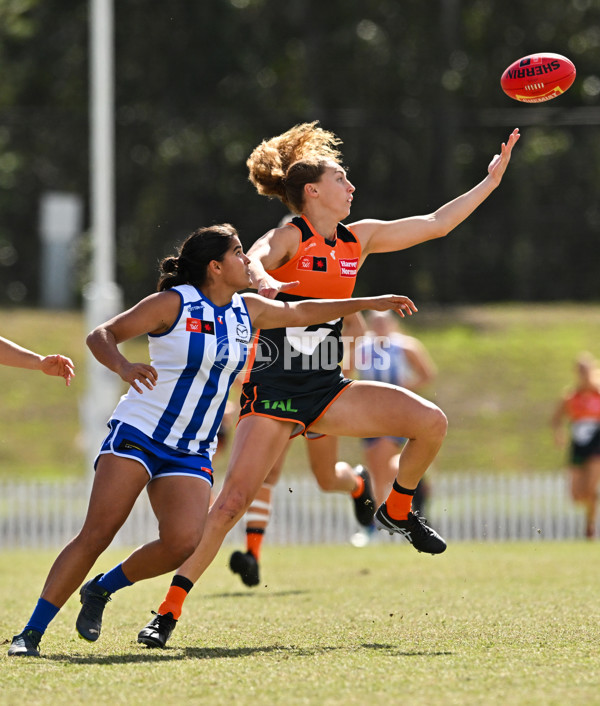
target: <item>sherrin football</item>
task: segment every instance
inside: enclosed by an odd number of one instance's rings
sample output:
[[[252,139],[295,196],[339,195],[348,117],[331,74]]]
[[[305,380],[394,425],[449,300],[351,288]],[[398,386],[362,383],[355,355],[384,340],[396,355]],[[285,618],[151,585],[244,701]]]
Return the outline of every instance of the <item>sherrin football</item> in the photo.
[[[553,99],[565,92],[573,84],[576,74],[575,65],[566,57],[555,53],[537,53],[521,58],[510,65],[501,76],[501,87],[506,94],[515,100],[527,103],[539,103]]]

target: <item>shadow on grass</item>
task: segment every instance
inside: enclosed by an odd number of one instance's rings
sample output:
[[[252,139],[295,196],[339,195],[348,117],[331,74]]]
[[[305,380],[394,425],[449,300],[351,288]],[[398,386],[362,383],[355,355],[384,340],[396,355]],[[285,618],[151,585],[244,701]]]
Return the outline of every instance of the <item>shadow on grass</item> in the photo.
[[[115,655],[88,655],[55,653],[42,655],[42,659],[49,661],[65,662],[70,664],[91,665],[102,665],[156,663],[194,659],[204,660],[219,659],[236,659],[276,653],[284,653],[292,657],[312,657],[332,652],[345,651],[357,651],[355,646],[328,646],[304,647],[293,645],[272,645],[267,646],[230,648],[220,647],[168,647],[162,650],[149,649],[140,647],[138,652],[134,653]],[[391,656],[428,656],[432,657],[450,655],[449,651],[418,651],[408,652],[400,650],[397,645],[387,644],[366,643],[359,646],[363,649],[384,651]]]
[[[453,655],[453,653],[449,651],[413,651],[409,652],[400,650],[396,645],[389,644],[367,643],[363,643],[361,647],[372,650],[378,650],[387,652],[390,656],[404,656],[408,657],[413,656],[430,656],[432,657]]]
[[[229,592],[210,594],[206,594],[206,598],[237,598],[258,597],[262,599],[266,597],[282,597],[302,595],[311,593],[311,591],[305,590],[295,589],[276,591],[270,591],[267,593],[262,592],[258,589],[234,592]],[[268,586],[263,587],[268,589]]]

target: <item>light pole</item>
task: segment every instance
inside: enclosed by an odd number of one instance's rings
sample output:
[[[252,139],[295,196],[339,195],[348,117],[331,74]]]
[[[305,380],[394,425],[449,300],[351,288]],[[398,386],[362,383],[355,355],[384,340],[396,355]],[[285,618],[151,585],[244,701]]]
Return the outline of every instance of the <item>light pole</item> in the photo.
[[[115,245],[114,104],[114,65],[113,0],[90,0],[90,156],[90,190],[92,255],[91,278],[84,291],[85,318],[88,331],[115,314],[122,308],[122,294],[115,280]],[[93,461],[102,440],[107,433],[106,422],[118,398],[121,385],[117,376],[98,363],[90,354],[88,358],[88,385],[83,412],[83,422],[88,460]]]

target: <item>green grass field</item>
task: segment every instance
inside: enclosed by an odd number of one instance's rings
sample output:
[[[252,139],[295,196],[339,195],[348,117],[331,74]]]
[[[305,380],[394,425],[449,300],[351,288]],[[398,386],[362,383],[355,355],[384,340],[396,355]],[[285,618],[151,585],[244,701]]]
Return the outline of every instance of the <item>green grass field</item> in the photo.
[[[564,455],[553,446],[548,422],[560,393],[573,381],[573,360],[580,350],[587,349],[600,356],[600,306],[567,304],[531,305],[518,304],[436,309],[422,305],[419,314],[405,324],[406,331],[423,339],[439,369],[438,378],[428,393],[449,416],[449,432],[436,464],[437,470],[453,472],[554,470],[562,466]],[[3,394],[0,410],[0,478],[56,479],[83,476],[87,471],[78,416],[86,386],[85,326],[81,314],[18,309],[0,311],[3,335],[45,354],[59,352],[72,356],[78,375],[68,390],[61,381],[35,373],[0,366],[0,384]],[[294,474],[306,472],[305,442],[298,440],[291,447],[286,470]],[[340,456],[354,464],[362,461],[360,443],[352,438],[340,440]],[[127,345],[126,350],[136,359],[146,359],[145,341],[140,340]]]
[[[142,583],[118,594],[108,608],[101,642],[91,646],[76,637],[73,626],[78,610],[77,596],[69,601],[42,642],[42,660],[10,659],[5,655],[12,635],[21,629],[34,605],[55,552],[6,552],[0,555],[0,643],[0,704],[179,704],[297,704],[320,705],[404,704],[440,706],[482,704],[600,704],[600,608],[597,600],[600,572],[595,544],[538,542],[517,544],[456,543],[441,557],[422,556],[406,545],[376,545],[360,550],[349,546],[264,548],[262,584],[255,590],[246,589],[226,568],[229,550],[223,551],[192,594],[167,650],[156,652],[138,646],[134,638],[162,598],[170,579],[165,577]],[[436,465],[436,471],[518,471],[556,469],[562,465],[562,454],[553,447],[547,422],[560,392],[572,380],[572,360],[582,348],[600,354],[600,306],[529,306],[515,305],[422,311],[406,328],[424,341],[441,371],[431,395],[450,416],[450,432]],[[80,314],[11,310],[2,313],[3,335],[43,353],[60,352],[73,357],[79,373],[71,388],[38,373],[0,367],[1,404],[0,478],[78,478],[86,472],[77,412],[85,390],[84,326]],[[302,473],[306,467],[304,441],[296,441],[285,473]],[[357,440],[342,440],[341,455],[354,463],[361,459]],[[98,562],[98,572],[112,567],[126,552],[110,552]],[[144,356],[144,344],[136,341],[128,349],[134,358]]]
[[[595,544],[584,543],[454,544],[440,557],[423,556],[404,544],[358,548],[348,547],[265,548],[262,583],[258,589],[247,589],[225,568],[229,552],[224,549],[187,601],[186,610],[165,651],[152,651],[137,645],[134,638],[160,600],[169,581],[166,576],[125,589],[107,606],[104,631],[98,643],[91,645],[76,638],[73,626],[78,610],[78,598],[72,597],[43,638],[41,659],[8,658],[5,653],[12,634],[20,629],[34,605],[53,553],[7,553],[0,556],[0,636],[4,642],[0,670],[0,704],[198,704],[247,706],[290,704],[323,706],[389,703],[437,706],[462,705],[587,705],[600,703],[600,606],[598,600],[600,569]],[[100,559],[98,570],[106,570],[125,554],[111,552]]]

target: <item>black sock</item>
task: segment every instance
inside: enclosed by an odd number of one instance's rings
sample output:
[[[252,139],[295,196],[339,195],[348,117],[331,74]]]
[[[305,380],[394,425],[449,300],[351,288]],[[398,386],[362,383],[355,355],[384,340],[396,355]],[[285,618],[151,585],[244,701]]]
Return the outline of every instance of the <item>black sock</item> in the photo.
[[[396,480],[395,480],[393,484],[393,488],[396,492],[407,495],[414,496],[415,492],[416,489],[407,489],[399,485]]]
[[[181,575],[176,574],[172,579],[171,586],[176,586],[181,588],[186,591],[186,594],[190,592],[194,585],[192,581],[185,577]]]

